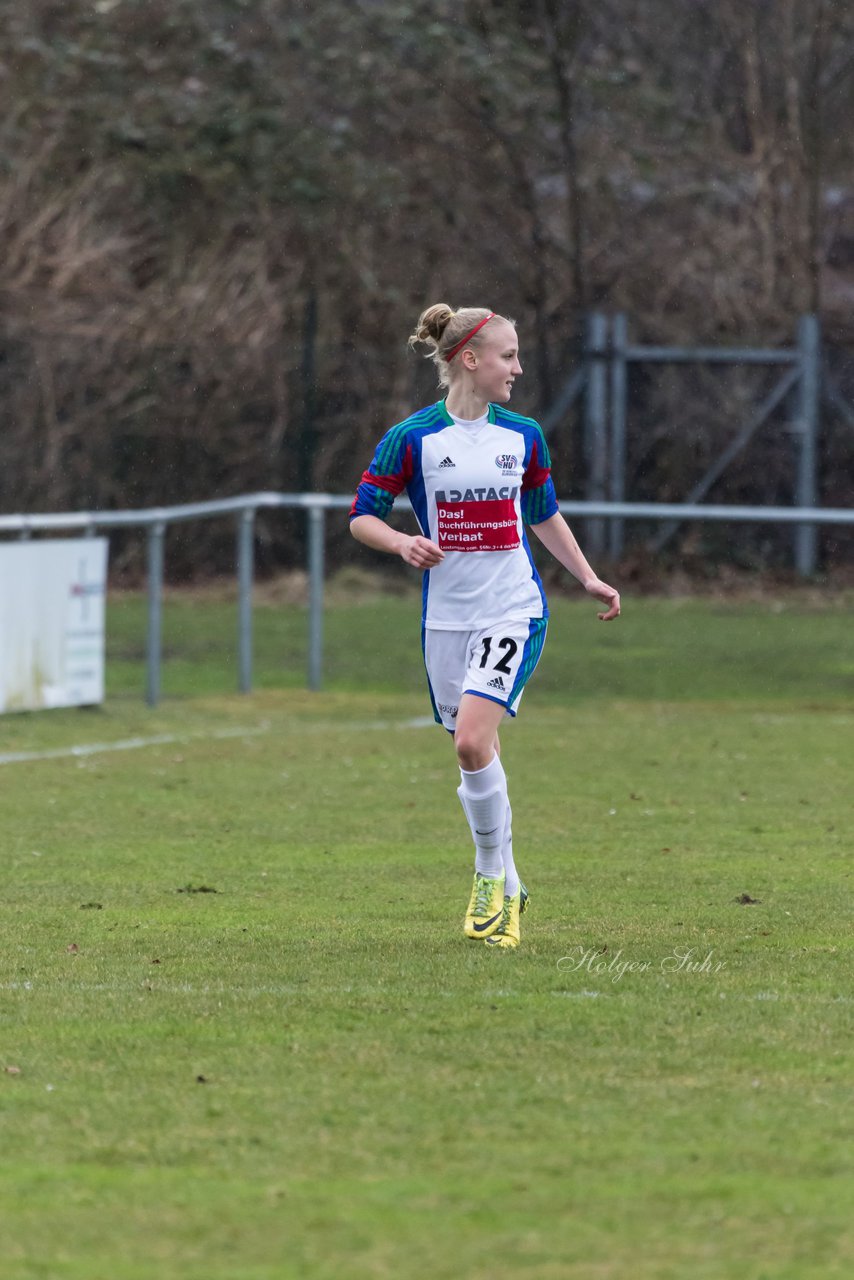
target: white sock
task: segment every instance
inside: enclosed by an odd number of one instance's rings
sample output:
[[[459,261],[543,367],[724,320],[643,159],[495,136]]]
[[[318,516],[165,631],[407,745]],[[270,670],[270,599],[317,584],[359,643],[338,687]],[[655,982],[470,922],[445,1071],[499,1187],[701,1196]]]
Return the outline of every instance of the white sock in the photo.
[[[502,858],[505,871],[505,896],[513,896],[519,891],[520,883],[513,856],[512,833],[512,810],[508,799],[506,807],[505,822],[502,847]]]
[[[488,878],[500,878],[504,869],[502,851],[507,803],[506,777],[497,752],[488,766],[478,771],[466,771],[460,768],[461,782],[458,794],[470,825],[476,849],[475,870]]]

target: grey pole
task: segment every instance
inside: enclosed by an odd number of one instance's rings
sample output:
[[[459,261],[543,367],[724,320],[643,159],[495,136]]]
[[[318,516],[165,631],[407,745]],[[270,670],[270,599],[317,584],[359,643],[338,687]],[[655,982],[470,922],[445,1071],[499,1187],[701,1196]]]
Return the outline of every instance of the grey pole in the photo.
[[[309,689],[317,691],[322,687],[323,648],[324,568],[325,511],[322,505],[311,505],[308,510],[309,629],[308,682]]]
[[[606,489],[606,475],[607,423],[606,419],[607,373],[605,361],[607,352],[608,319],[600,313],[593,313],[588,317],[585,342],[585,361],[587,369],[584,423],[584,438],[587,467],[586,496],[589,501],[604,501]],[[586,521],[585,540],[591,555],[601,554],[604,548],[604,525],[602,519],[590,519]]]
[[[609,498],[613,502],[623,502],[625,491],[626,423],[627,413],[627,364],[626,359],[627,335],[627,324],[625,315],[621,313],[614,316],[612,323],[612,356],[610,370],[610,409],[611,431],[610,454]],[[615,517],[609,523],[609,552],[612,559],[617,560],[622,555],[624,542],[624,521]]]
[[[815,508],[817,496],[817,445],[820,386],[820,328],[817,316],[810,314],[801,317],[798,330],[798,343],[800,359],[799,392],[798,396],[796,505],[805,508]],[[796,571],[802,576],[810,576],[815,573],[817,543],[816,526],[811,524],[796,526],[794,551]]]
[[[249,693],[252,687],[253,633],[252,601],[254,546],[254,531],[255,509],[246,507],[239,515],[237,525],[238,616],[238,690],[242,693]]]
[[[149,525],[148,542],[148,610],[146,660],[147,664],[146,679],[146,701],[149,706],[156,706],[160,697],[162,624],[162,605],[164,546],[166,523],[161,520]]]

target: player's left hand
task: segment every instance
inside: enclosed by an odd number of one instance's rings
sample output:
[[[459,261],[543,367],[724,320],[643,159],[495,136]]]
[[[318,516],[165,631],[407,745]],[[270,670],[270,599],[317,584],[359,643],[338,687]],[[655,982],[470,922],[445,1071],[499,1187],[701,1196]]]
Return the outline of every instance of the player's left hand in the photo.
[[[597,578],[593,578],[584,584],[586,591],[602,603],[607,606],[607,611],[603,613],[598,613],[597,617],[602,621],[607,621],[617,618],[621,611],[620,596],[617,590]]]

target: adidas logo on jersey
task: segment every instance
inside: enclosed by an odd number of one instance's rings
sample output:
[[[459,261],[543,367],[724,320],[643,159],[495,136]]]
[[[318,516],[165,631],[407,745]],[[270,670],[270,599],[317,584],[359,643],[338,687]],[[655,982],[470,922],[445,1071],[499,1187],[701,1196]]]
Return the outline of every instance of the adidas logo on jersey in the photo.
[[[439,464],[439,468],[451,468],[456,466],[452,459],[447,455]]]
[[[503,692],[506,691],[501,675],[487,682],[487,687],[497,689]]]

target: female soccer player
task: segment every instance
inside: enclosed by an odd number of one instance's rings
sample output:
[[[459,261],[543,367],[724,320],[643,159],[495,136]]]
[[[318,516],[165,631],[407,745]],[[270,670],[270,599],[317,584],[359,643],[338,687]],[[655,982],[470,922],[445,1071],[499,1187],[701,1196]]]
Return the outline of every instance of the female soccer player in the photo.
[[[520,939],[520,915],[529,900],[513,860],[510,804],[499,752],[498,729],[504,715],[515,716],[522,693],[542,653],[549,614],[542,583],[531,556],[523,524],[529,524],[552,555],[607,609],[597,616],[606,622],[620,615],[619,593],[596,576],[558,510],[546,443],[540,425],[505,408],[521,369],[515,323],[488,310],[434,305],[423,312],[408,344],[427,343],[447,397],[419,411],[386,432],[360,482],[350,515],[352,536],[369,547],[401,556],[407,564],[423,570],[422,647],[435,719],[453,734],[461,780],[458,792],[475,844],[475,875],[463,929],[468,937],[495,947],[516,948]],[[421,532],[413,536],[393,530],[386,522],[395,497],[406,489]]]

